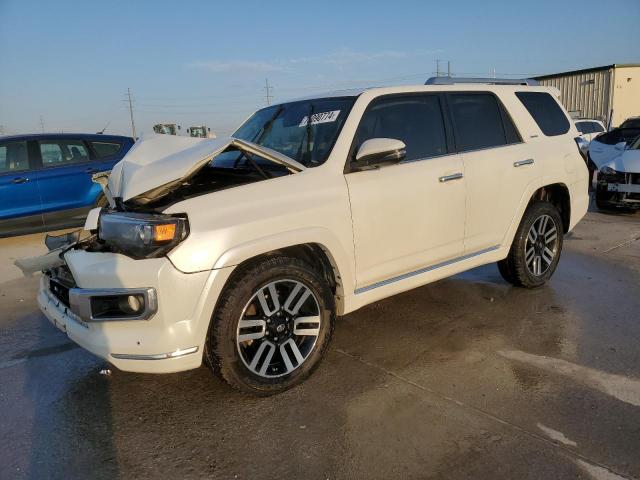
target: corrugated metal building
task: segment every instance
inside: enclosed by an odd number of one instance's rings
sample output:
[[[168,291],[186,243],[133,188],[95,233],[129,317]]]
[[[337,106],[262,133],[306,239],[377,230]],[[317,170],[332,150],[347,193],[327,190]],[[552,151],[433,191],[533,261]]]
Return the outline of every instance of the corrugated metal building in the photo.
[[[611,126],[616,127],[627,118],[634,116],[640,116],[640,64],[613,64],[610,65],[541,76],[535,78],[543,85],[554,86],[560,90],[560,99],[568,111],[576,118],[592,118],[600,120],[607,124],[611,121]]]

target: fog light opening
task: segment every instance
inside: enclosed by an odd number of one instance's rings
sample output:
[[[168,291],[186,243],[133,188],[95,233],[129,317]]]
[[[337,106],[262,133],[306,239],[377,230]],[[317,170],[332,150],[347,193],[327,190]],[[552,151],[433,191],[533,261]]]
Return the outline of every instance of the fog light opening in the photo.
[[[136,315],[141,313],[144,309],[144,297],[138,294],[136,295],[128,295],[120,297],[119,307],[121,311],[127,314],[132,315]]]

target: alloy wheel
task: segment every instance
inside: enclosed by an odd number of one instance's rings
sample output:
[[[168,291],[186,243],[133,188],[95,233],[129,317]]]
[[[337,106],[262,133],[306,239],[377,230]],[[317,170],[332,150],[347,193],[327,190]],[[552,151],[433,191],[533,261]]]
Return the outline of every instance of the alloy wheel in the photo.
[[[544,214],[537,218],[530,227],[525,244],[525,262],[527,269],[532,275],[539,276],[543,275],[551,266],[558,252],[558,227],[551,216]]]
[[[262,377],[272,378],[287,375],[301,366],[313,351],[320,331],[321,319],[319,303],[311,289],[299,281],[288,279],[271,281],[257,290],[245,306],[238,322],[236,338],[237,348],[243,363],[253,373]]]

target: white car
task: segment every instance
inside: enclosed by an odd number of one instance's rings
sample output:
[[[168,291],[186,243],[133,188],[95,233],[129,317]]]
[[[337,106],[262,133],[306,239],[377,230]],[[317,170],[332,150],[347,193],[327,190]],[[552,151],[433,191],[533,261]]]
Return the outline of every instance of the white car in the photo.
[[[497,262],[505,280],[529,289],[544,285],[557,267],[565,234],[583,217],[588,207],[587,169],[574,140],[578,132],[557,99],[557,89],[520,84],[495,85],[496,79],[472,83],[439,78],[423,86],[402,86],[342,92],[284,103],[259,110],[236,131],[233,138],[195,141],[189,138],[161,135],[139,141],[106,179],[100,178],[111,206],[90,213],[85,227],[93,235],[64,249],[43,275],[38,300],[44,314],[78,344],[125,371],[161,373],[198,368],[204,359],[233,387],[260,395],[276,393],[301,382],[317,366],[328,345],[336,319],[365,305],[481,265]]]
[[[623,149],[610,161],[600,166],[597,178],[595,197],[596,205],[602,209],[608,209],[620,207],[635,209],[640,209],[640,135],[629,147]]]
[[[640,135],[640,121],[634,122],[635,119],[628,119],[619,127],[595,137],[588,146],[588,158],[593,164],[598,169],[612,161],[615,157],[619,156],[622,151]]]
[[[584,139],[587,143],[589,142],[598,135],[606,131],[606,129],[602,122],[594,119],[580,119],[575,121],[576,127],[580,134],[580,137]]]

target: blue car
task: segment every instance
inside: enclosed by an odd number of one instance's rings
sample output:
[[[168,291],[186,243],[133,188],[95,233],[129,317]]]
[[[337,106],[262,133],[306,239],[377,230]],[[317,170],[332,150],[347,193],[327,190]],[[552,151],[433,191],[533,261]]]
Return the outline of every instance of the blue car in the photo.
[[[34,135],[8,136],[0,137],[0,237],[4,237],[83,225],[87,213],[91,208],[107,204],[100,187],[90,179],[95,172],[109,171],[124,156],[134,143],[133,138],[98,134],[36,134]]]

